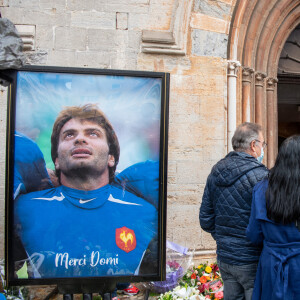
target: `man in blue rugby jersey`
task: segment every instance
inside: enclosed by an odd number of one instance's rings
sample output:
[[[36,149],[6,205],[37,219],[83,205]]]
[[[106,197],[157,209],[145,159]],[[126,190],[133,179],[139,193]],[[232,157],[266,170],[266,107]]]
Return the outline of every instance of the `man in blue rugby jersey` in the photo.
[[[120,150],[117,137],[110,123],[101,111],[93,105],[86,105],[82,107],[68,107],[60,113],[54,124],[51,140],[51,154],[61,186],[43,191],[39,191],[20,196],[15,205],[15,222],[16,234],[20,237],[32,264],[28,271],[29,277],[34,278],[108,276],[119,275],[156,274],[157,255],[153,249],[153,244],[156,238],[158,218],[156,208],[145,200],[126,191],[110,185],[119,159]],[[152,258],[147,260],[147,253],[152,252]]]

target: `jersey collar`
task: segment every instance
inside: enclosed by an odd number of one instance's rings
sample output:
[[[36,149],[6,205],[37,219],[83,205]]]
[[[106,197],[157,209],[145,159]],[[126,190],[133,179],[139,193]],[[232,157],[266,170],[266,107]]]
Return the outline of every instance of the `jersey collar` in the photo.
[[[65,186],[61,186],[61,191],[65,197],[66,200],[73,205],[83,209],[94,209],[103,206],[108,199],[110,194],[110,190],[111,186],[109,184],[95,190],[87,191],[79,190],[71,188]]]

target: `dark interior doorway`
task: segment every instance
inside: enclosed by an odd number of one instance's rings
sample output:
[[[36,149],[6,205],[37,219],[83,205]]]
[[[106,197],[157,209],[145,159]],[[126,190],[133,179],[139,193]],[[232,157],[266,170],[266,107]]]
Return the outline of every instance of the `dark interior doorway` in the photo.
[[[285,44],[280,57],[278,69],[278,85],[277,87],[278,95],[278,148],[286,138],[295,134],[300,134],[300,25],[298,25],[290,35]]]
[[[281,143],[288,137],[295,134],[300,134],[300,76],[280,75],[278,78],[278,147],[280,147]]]

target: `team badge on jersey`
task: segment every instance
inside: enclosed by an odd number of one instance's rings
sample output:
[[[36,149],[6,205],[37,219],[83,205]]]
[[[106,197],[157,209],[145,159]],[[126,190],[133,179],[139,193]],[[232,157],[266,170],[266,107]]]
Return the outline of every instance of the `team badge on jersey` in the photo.
[[[116,243],[119,248],[124,251],[128,253],[136,248],[136,237],[134,231],[124,226],[124,227],[116,229]]]

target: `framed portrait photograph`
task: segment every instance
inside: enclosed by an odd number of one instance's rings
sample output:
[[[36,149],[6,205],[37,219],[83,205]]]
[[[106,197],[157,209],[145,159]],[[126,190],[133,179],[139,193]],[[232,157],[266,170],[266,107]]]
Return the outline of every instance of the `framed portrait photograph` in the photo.
[[[129,281],[155,281],[165,279],[166,210],[169,73],[30,66],[23,69],[11,71],[8,104],[6,171],[6,276],[8,285],[65,284],[85,284],[95,280],[120,282]]]

